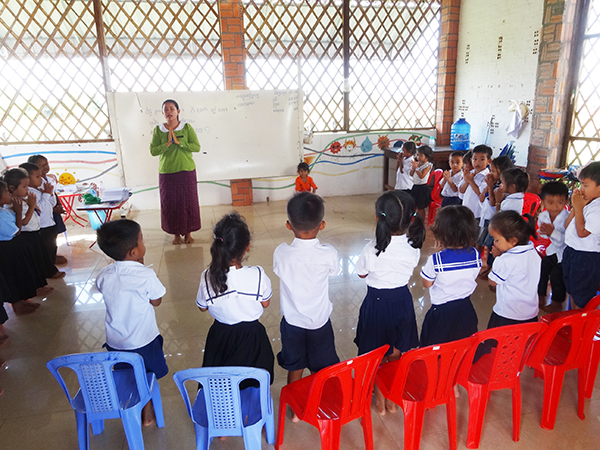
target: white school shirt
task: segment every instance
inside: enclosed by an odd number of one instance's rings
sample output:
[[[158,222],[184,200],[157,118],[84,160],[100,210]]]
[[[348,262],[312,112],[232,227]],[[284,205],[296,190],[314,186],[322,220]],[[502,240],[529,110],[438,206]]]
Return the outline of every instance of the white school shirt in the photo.
[[[411,157],[403,157],[402,167],[403,171],[401,172],[399,167],[396,174],[396,179],[395,190],[411,190],[414,184],[410,172],[412,169],[412,163],[413,159],[411,155]]]
[[[557,259],[559,263],[562,261],[564,250],[566,246],[565,241],[565,222],[569,215],[569,210],[563,209],[556,217],[552,223],[549,212],[545,210],[540,213],[537,223],[538,227],[544,223],[551,223],[554,227],[553,233],[549,236],[540,233],[540,236],[548,238],[551,242],[546,249],[546,255],[549,256],[555,254],[557,255]]]
[[[209,312],[218,322],[229,325],[233,325],[242,322],[250,322],[260,319],[264,309],[261,303],[270,299],[272,295],[271,281],[266,275],[263,268],[259,266],[245,266],[238,269],[234,266],[230,266],[227,275],[227,290],[220,294],[216,294],[210,285],[207,269],[202,274],[195,304],[202,308],[208,308]]]
[[[375,247],[376,241],[372,240],[364,247],[355,266],[357,275],[366,275],[365,280],[368,286],[380,289],[391,289],[401,287],[407,285],[420,258],[420,249],[413,248],[409,243],[407,234],[396,236],[391,236],[391,241],[387,248],[377,256]]]
[[[489,199],[489,191],[486,196],[484,201],[482,202],[481,217],[479,223],[480,227],[484,227],[486,219],[487,220],[491,220],[491,219],[496,212],[496,208],[491,206],[491,203]]]
[[[422,171],[427,168],[429,167],[433,167],[433,164],[430,162],[428,162],[423,164],[418,167],[417,168],[413,174],[412,179],[414,185],[424,185],[428,183],[430,172],[429,172],[422,178],[417,174],[417,170]],[[412,169],[412,164],[411,166],[411,171]]]
[[[575,250],[589,252],[600,252],[600,198],[596,198],[586,205],[583,210],[585,225],[585,229],[591,233],[589,236],[582,238],[578,236],[574,217],[565,231],[565,244]]]
[[[281,312],[287,322],[291,325],[309,330],[322,328],[329,319],[332,309],[332,305],[329,299],[329,277],[339,275],[341,271],[338,253],[333,246],[326,244],[321,244],[318,239],[301,239],[295,238],[291,244],[283,243],[276,248],[273,257],[273,271],[280,279],[280,294]]]
[[[36,197],[38,206],[40,209],[40,228],[46,228],[56,225],[53,217],[53,209],[56,204],[56,196],[53,194],[43,193],[38,189],[29,188],[29,192],[34,194]]]
[[[500,211],[507,211],[511,210],[516,212],[521,215],[523,214],[524,193],[518,192],[509,195],[505,197],[500,206]]]
[[[22,231],[27,232],[40,231],[40,214],[37,210],[33,212],[27,225],[23,225],[21,228]],[[29,205],[27,204],[25,199],[21,199],[23,200],[22,205],[22,213],[24,219],[29,209]]]
[[[101,270],[96,280],[96,287],[103,296],[106,309],[105,321],[106,341],[110,347],[120,350],[129,350],[141,348],[154,340],[159,334],[154,308],[150,303],[150,300],[155,300],[163,297],[167,291],[156,275],[154,270],[136,261],[117,261]]]
[[[502,317],[514,320],[527,320],[537,316],[539,310],[538,287],[541,269],[541,259],[531,242],[527,244],[513,247],[494,260],[491,271],[487,278],[497,283],[496,294],[496,303],[493,308],[494,312]]]
[[[14,211],[6,206],[0,208],[0,241],[9,241],[20,231],[16,225],[16,217]]]
[[[455,300],[463,299],[471,295],[477,286],[476,279],[481,268],[481,261],[480,254],[474,247],[464,249],[446,249],[429,256],[421,272],[421,277],[426,280],[435,282],[429,289],[430,297],[432,305],[440,305]]]
[[[459,191],[454,191],[450,186],[447,181],[442,189],[441,195],[444,197],[459,197]],[[461,169],[455,175],[451,175],[451,181],[459,188],[460,184],[462,184],[463,178],[463,173]],[[444,177],[440,181],[440,185],[444,181]]]
[[[469,208],[473,212],[476,219],[481,218],[482,203],[479,199],[479,196],[475,194],[470,184],[469,184],[464,193],[463,200],[463,205]],[[489,172],[489,170],[487,167],[479,173],[476,173],[474,168],[470,173],[475,173],[474,180],[475,184],[479,187],[480,192],[484,189],[486,185],[485,178]]]

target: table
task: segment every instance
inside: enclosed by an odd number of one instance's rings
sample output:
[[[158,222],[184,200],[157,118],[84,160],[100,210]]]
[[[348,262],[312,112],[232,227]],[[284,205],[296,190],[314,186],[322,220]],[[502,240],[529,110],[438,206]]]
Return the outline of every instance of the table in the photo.
[[[128,199],[116,202],[106,202],[97,204],[85,205],[81,205],[77,207],[78,211],[94,212],[101,225],[109,221],[110,221],[113,211],[121,208]],[[96,242],[95,240],[90,246],[90,249]],[[104,215],[100,214],[100,212],[104,212]]]
[[[389,180],[390,160],[393,160],[393,168],[396,164],[397,155],[401,150],[401,148],[385,148],[384,151],[383,174],[383,190],[394,190],[394,185],[389,185]],[[442,146],[438,146],[432,150],[434,150],[434,169],[449,170],[449,156],[452,151],[448,145],[448,147]]]
[[[74,210],[74,203],[76,198],[81,196],[85,192],[79,192],[75,193],[62,193],[57,194],[60,202],[64,209],[66,215],[64,219],[65,223],[69,218],[79,226],[84,227],[87,222],[85,218],[80,217]]]

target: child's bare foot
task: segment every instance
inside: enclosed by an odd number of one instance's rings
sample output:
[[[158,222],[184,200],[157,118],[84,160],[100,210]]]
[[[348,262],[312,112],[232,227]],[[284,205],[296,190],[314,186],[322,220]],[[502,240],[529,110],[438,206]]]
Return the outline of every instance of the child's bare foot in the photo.
[[[173,245],[178,245],[182,243],[180,235],[175,235],[173,241],[172,240]]]
[[[155,421],[154,411],[152,401],[149,401],[144,407],[142,410],[142,422],[143,426],[148,426],[152,425]]]
[[[220,437],[219,438],[220,441],[224,441],[228,438],[226,436],[222,436]]]
[[[300,420],[296,414],[292,411],[291,421],[294,423],[298,423]]]
[[[9,336],[7,335],[0,335],[0,346],[1,346],[5,345],[8,341],[9,340]]]
[[[61,271],[57,271],[54,275],[49,278],[54,279],[60,279],[65,277],[66,275],[66,273]]]
[[[192,238],[191,233],[189,233],[185,235],[185,243],[187,244],[191,244],[195,242],[196,241]]]
[[[34,304],[30,303],[26,301],[20,301],[13,304],[12,303],[13,309],[16,315],[26,315],[35,312],[38,306],[33,306],[37,304]]]
[[[386,410],[391,413],[394,414],[397,412],[397,406],[395,403],[390,400],[386,399]]]
[[[482,268],[478,276],[479,279],[486,280],[488,279],[488,276],[491,271],[491,269],[488,265],[488,267]]]
[[[488,285],[488,290],[495,293],[496,291],[496,286]]]
[[[55,264],[58,265],[64,265],[68,264],[68,259],[65,257],[61,255],[57,255],[56,257]]]
[[[381,416],[385,416],[386,414],[385,400],[384,402],[380,404],[380,403],[376,401],[375,404],[374,408],[377,414]]]
[[[552,301],[549,305],[540,306],[540,310],[546,313],[553,313],[562,311],[563,307],[562,303]]]
[[[460,396],[460,391],[457,384],[456,386],[455,384],[454,389],[455,398],[459,398]]]
[[[49,286],[43,286],[45,287],[38,288],[36,291],[36,296],[46,296],[51,294],[54,292],[54,288]]]
[[[2,368],[6,365],[6,361],[1,359],[0,360],[0,368]]]

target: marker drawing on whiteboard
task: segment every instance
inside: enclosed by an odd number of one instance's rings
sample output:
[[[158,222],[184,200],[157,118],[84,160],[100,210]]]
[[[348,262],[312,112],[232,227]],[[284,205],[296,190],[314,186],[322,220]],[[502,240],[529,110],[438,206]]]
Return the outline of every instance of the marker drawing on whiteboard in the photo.
[[[136,98],[140,109],[140,113],[141,112],[143,113],[144,111],[140,101],[138,93],[136,93]]]

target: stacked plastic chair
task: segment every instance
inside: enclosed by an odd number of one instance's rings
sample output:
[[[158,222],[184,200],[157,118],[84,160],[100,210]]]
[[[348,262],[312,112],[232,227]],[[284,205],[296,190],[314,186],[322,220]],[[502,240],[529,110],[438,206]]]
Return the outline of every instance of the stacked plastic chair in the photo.
[[[283,443],[286,411],[288,404],[298,418],[318,428],[320,433],[322,450],[335,450],[340,448],[341,426],[361,417],[366,450],[373,450],[372,424],[370,407],[375,373],[389,346],[386,345],[368,353],[326,368],[313,375],[301,379],[282,388],[280,399],[277,437],[275,448],[278,450]]]
[[[67,396],[76,415],[79,446],[80,450],[89,449],[89,427],[90,423],[95,436],[104,430],[104,419],[121,418],[129,447],[133,450],[144,450],[141,426],[141,410],[149,401],[153,402],[157,426],[164,427],[164,419],[158,382],[154,373],[146,373],[142,356],[128,352],[103,352],[100,353],[76,354],[58,357],[48,362],[47,367],[56,378]],[[72,398],[59,369],[64,367],[69,368],[76,373],[80,388]],[[119,363],[125,363],[132,368],[113,368]]]
[[[194,368],[180,371],[174,374],[173,378],[182,396],[189,415],[195,425],[196,439],[196,449],[201,450],[208,450],[213,437],[236,436],[243,436],[246,450],[260,450],[263,426],[266,431],[267,442],[272,445],[275,440],[274,428],[273,403],[270,391],[270,374],[264,369],[245,367],[209,367],[207,368]],[[200,386],[196,394],[195,401],[191,403],[185,383],[189,381],[197,382]],[[243,383],[248,386],[240,388]]]
[[[427,225],[430,226],[433,224],[437,211],[441,205],[442,201],[441,192],[442,188],[441,187],[440,182],[443,176],[443,171],[440,169],[436,169],[432,171],[428,180],[428,183],[431,187],[432,180],[433,178],[433,184],[431,194],[431,201],[429,206],[428,215]]]
[[[541,198],[537,195],[533,193],[529,192],[524,193],[522,214],[531,214],[534,218],[541,205]]]

